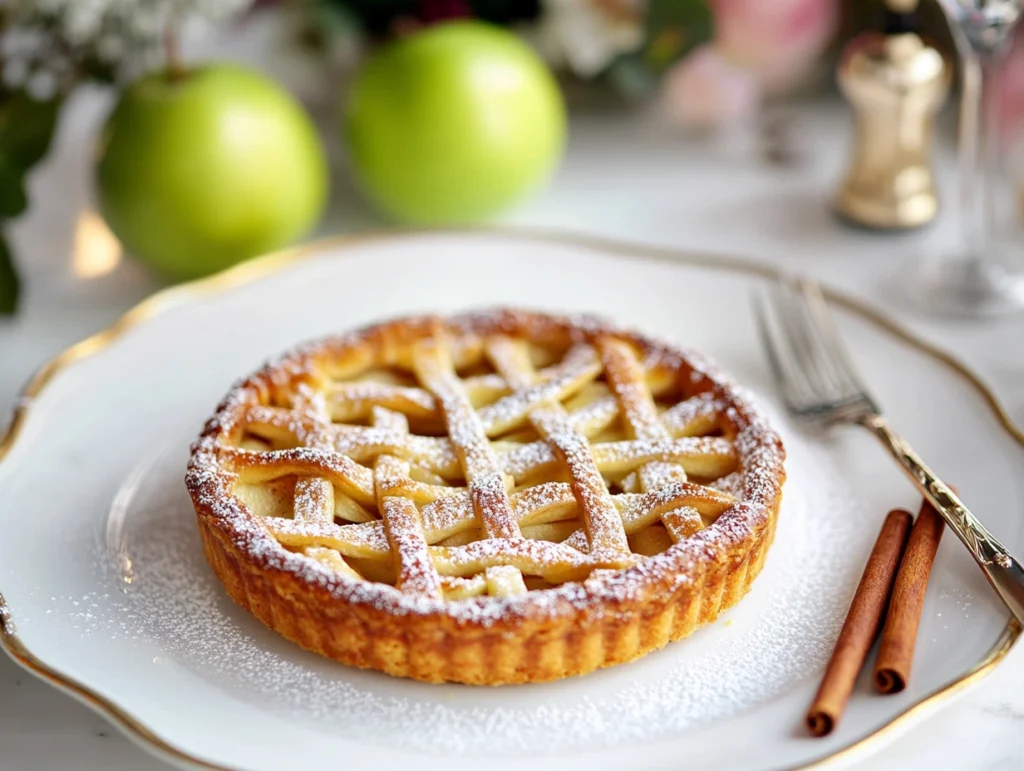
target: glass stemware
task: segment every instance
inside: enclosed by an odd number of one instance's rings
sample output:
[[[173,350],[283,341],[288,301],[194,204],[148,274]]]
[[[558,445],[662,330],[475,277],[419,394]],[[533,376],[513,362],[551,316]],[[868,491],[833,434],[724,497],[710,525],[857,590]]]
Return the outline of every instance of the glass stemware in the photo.
[[[1012,41],[1012,33],[1020,17],[1024,0],[938,0],[950,22],[963,64],[958,156],[960,167],[959,198],[962,240],[958,251],[915,261],[909,281],[911,297],[923,309],[933,313],[978,316],[1024,309],[1024,276],[1010,269],[1002,260],[995,243],[995,179],[1000,161],[998,127],[998,99],[994,88],[1004,56]]]

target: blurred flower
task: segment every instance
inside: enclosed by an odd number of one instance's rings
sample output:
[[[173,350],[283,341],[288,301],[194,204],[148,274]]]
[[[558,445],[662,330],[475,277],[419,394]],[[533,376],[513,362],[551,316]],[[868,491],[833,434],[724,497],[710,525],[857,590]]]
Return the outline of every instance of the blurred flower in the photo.
[[[999,102],[999,122],[1001,135],[1007,140],[1012,140],[1014,144],[1020,144],[1024,130],[1024,27],[1016,37],[997,81],[997,90]]]
[[[532,25],[540,15],[540,0],[291,0],[286,4],[294,4],[301,8],[329,9],[332,15],[339,13],[356,21],[363,34],[370,39],[387,38],[408,33],[425,25],[456,18],[469,17],[500,26],[517,26]],[[325,15],[318,9],[314,16],[323,19]]]
[[[831,40],[838,22],[838,0],[712,0],[716,26],[716,45],[723,56],[752,73],[763,88],[769,92],[783,91],[798,85]]]
[[[418,0],[419,18],[428,23],[434,23],[445,20],[472,16],[472,12],[468,0]]]
[[[661,87],[661,112],[666,120],[676,126],[692,129],[711,129],[739,121],[756,112],[760,98],[760,89],[754,75],[726,59],[712,46],[704,45],[666,71]]]
[[[543,9],[536,41],[544,57],[555,66],[565,66],[579,77],[590,77],[602,72],[618,55],[638,50],[644,40],[644,0],[542,0]]]
[[[160,62],[161,37],[167,25],[195,16],[210,21],[221,21],[246,9],[254,0],[0,0],[0,16],[4,23],[0,35],[0,56],[4,85],[11,89],[28,87],[38,99],[46,99],[69,87],[77,78],[92,77],[107,80],[129,75]]]

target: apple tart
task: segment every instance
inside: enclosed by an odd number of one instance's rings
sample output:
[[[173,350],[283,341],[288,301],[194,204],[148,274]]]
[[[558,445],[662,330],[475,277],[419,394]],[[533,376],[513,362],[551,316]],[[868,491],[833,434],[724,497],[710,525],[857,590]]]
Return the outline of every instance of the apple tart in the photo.
[[[263,623],[309,650],[353,666],[421,680],[493,685],[554,680],[629,661],[689,634],[741,599],[761,569],[774,534],[784,475],[782,442],[742,390],[700,357],[592,319],[503,310],[444,318],[419,317],[396,320],[303,346],[234,386],[193,446],[186,482],[195,507],[206,558],[231,597]]]

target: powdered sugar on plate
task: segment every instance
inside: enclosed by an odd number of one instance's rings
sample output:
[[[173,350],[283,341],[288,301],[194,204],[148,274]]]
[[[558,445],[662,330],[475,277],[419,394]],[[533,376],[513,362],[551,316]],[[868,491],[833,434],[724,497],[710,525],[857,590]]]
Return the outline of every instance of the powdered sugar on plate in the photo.
[[[816,671],[826,658],[840,626],[845,602],[859,574],[858,556],[875,533],[863,524],[856,500],[830,454],[793,431],[785,431],[788,478],[776,538],[764,570],[747,598],[709,627],[635,663],[556,683],[491,689],[425,684],[354,670],[305,652],[266,628],[232,603],[204,561],[191,504],[182,482],[184,441],[156,455],[127,480],[112,509],[106,539],[97,556],[98,567],[108,573],[113,602],[93,603],[87,597],[60,599],[61,612],[70,613],[82,635],[103,634],[147,641],[164,650],[164,658],[233,697],[309,727],[359,741],[439,754],[540,754],[658,739],[770,702]],[[785,428],[777,414],[773,424]]]

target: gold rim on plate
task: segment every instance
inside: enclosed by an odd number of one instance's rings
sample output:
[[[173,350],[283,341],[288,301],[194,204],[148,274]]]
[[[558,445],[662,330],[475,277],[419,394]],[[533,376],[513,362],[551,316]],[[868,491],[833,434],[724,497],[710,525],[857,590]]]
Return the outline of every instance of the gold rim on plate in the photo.
[[[436,231],[394,230],[328,238],[289,248],[252,260],[213,276],[159,291],[135,306],[110,327],[66,349],[39,369],[22,391],[5,431],[0,436],[0,462],[11,451],[34,402],[56,375],[74,363],[108,347],[123,334],[168,309],[263,278],[324,251],[374,241],[432,235],[489,234],[511,239],[536,240],[583,247],[612,256],[723,270],[774,279],[781,275],[777,268],[749,259],[706,252],[696,253],[669,248],[630,243],[607,238],[540,229],[514,228],[480,228]],[[12,613],[0,593],[0,646],[21,666],[99,712],[137,742],[166,759],[200,768],[230,771],[230,767],[213,764],[172,745],[117,704],[92,689],[46,664],[29,650],[17,636]],[[896,731],[937,708],[959,692],[988,675],[1009,652],[1021,635],[1021,626],[1011,619],[988,653],[966,673],[919,700],[874,731],[793,771],[817,769],[869,750]],[[896,322],[858,300],[832,289],[824,290],[829,301],[866,320],[954,371],[978,393],[1007,433],[1024,448],[1024,430],[1011,419],[1003,404],[982,379],[956,358],[921,339]]]

